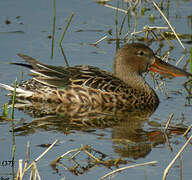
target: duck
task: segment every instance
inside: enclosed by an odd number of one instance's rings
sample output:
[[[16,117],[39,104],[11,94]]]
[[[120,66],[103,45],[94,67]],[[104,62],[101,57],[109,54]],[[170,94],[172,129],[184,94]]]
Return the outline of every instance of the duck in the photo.
[[[153,71],[162,74],[168,74],[177,77],[181,76],[192,77],[192,74],[189,73],[181,69],[162,60],[154,54],[153,50],[146,45],[141,43],[129,43],[131,44],[126,44],[119,48],[115,54],[113,72],[109,72],[93,66],[85,65],[77,65],[72,67],[68,67],[49,65],[43,63],[29,56],[20,53],[17,55],[24,59],[26,63],[11,63],[16,65],[23,66],[30,69],[32,78],[28,80],[24,81],[17,85],[16,90],[16,98],[23,99],[30,101],[42,103],[49,103],[70,105],[73,104],[88,106],[92,107],[92,109],[100,107],[123,107],[127,109],[156,109],[159,103],[159,99],[156,93],[145,80],[142,75],[145,72]],[[10,91],[12,96],[15,87],[1,83],[0,86]]]

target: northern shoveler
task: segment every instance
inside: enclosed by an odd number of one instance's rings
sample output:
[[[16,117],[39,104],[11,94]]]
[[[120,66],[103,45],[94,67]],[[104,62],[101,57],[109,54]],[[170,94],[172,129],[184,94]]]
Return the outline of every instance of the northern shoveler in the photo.
[[[128,108],[135,109],[156,108],[160,102],[155,92],[142,77],[142,73],[150,70],[162,74],[170,74],[174,76],[192,76],[191,74],[185,71],[163,61],[161,59],[154,55],[153,51],[146,45],[138,43],[133,43],[131,44],[127,44],[121,47],[116,53],[114,63],[114,72],[112,73],[102,70],[96,67],[81,65],[70,67],[66,67],[47,65],[40,62],[31,57],[21,54],[17,55],[21,57],[29,64],[17,63],[12,63],[14,64],[24,66],[31,69],[33,78],[29,80],[20,83],[16,90],[18,98],[33,101],[48,103],[80,104],[93,107],[104,106],[113,106],[120,107],[124,106]],[[0,83],[1,86],[10,91],[14,91],[14,87]]]

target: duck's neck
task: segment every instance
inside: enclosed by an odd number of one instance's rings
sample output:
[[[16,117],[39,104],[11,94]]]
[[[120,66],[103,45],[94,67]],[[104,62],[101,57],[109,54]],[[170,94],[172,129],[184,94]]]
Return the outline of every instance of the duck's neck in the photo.
[[[121,71],[117,72],[114,71],[115,76],[117,77],[126,83],[128,86],[134,88],[132,89],[137,89],[143,92],[149,93],[149,94],[153,91],[151,87],[148,84],[143,78],[142,76],[134,72],[127,71],[125,74],[125,71]]]
[[[155,94],[154,90],[153,90],[143,78],[140,74],[135,71],[131,69],[127,69],[127,66],[126,66],[121,63],[120,64],[115,61],[114,66],[114,75],[123,81],[130,87],[134,89],[137,89],[148,94]]]

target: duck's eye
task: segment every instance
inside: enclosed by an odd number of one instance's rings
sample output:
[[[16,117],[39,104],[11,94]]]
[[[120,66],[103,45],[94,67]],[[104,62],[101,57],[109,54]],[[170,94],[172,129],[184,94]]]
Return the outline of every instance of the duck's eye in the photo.
[[[139,51],[138,50],[137,55],[142,56],[145,54],[144,51]]]

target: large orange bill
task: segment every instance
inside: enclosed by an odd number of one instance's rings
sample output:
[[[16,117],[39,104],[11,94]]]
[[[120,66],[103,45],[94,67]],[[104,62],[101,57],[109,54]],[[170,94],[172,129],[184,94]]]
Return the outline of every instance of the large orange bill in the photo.
[[[160,74],[166,74],[171,75],[175,77],[183,76],[192,77],[192,74],[189,73],[177,67],[163,61],[159,58],[156,57],[155,62],[151,65],[149,69],[154,72],[156,72]]]

